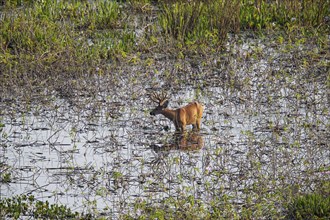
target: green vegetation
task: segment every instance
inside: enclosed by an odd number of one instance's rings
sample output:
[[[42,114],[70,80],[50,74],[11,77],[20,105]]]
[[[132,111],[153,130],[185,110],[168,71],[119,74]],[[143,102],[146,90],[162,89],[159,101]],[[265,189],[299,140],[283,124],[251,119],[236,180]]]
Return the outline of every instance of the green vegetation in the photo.
[[[4,1],[0,9],[2,14],[0,21],[0,69],[3,76],[1,81],[14,78],[20,79],[24,75],[39,75],[45,78],[62,74],[69,76],[83,73],[96,72],[95,69],[122,58],[131,60],[130,54],[135,54],[140,51],[148,50],[152,47],[156,50],[164,51],[164,47],[182,50],[182,44],[187,52],[206,51],[207,48],[220,49],[227,39],[227,33],[237,33],[241,30],[284,30],[289,36],[293,31],[316,36],[321,44],[326,45],[323,32],[329,31],[329,23],[328,19],[330,4],[328,0],[308,1],[276,1],[272,2],[262,1],[220,1],[210,0],[206,2],[202,1],[168,1],[164,2],[138,1],[131,1],[124,3],[113,1],[54,1],[50,0],[30,1],[16,0],[18,1]],[[135,12],[148,15],[153,9],[157,14],[157,18],[147,24],[148,30],[143,37],[137,40],[134,28],[126,25],[133,21],[135,14],[129,13],[133,7]]]
[[[160,15],[159,20],[161,27],[167,37],[172,37],[175,39],[188,44],[199,43],[203,43],[212,45],[216,43],[224,43],[228,32],[236,32],[239,28],[239,21],[238,17],[239,9],[239,1],[209,1],[205,2],[201,1],[191,1],[189,2],[177,2],[162,5],[163,11]]]
[[[227,38],[227,33],[238,33],[239,30],[245,30],[249,29],[258,30],[277,30],[281,29],[287,32],[294,30],[306,31],[311,28],[321,32],[329,30],[329,25],[326,20],[329,13],[329,1],[324,0],[314,1],[272,1],[222,1],[211,0],[207,1],[182,1],[166,3],[162,5],[163,10],[159,18],[161,27],[166,35],[187,43],[202,41],[224,43]]]
[[[238,75],[228,66],[234,66],[226,57],[239,52],[228,55],[225,50],[229,35],[239,35],[243,31],[261,38],[271,35],[281,47],[276,48],[278,54],[298,51],[290,70],[301,66],[305,68],[301,77],[294,78],[287,68],[273,70],[271,64],[292,58],[284,56],[271,57],[269,72],[262,80],[274,81],[279,79],[289,87],[288,91],[300,91],[292,95],[293,99],[305,104],[311,102],[302,91],[304,87],[294,90],[297,87],[310,81],[317,88],[316,80],[325,80],[330,89],[330,75],[324,71],[329,68],[329,28],[330,0],[305,1],[297,0],[270,1],[250,0],[167,1],[135,0],[126,1],[48,0],[6,0],[0,2],[0,104],[4,98],[3,94],[16,98],[13,87],[27,94],[25,89],[30,86],[37,91],[45,91],[50,86],[57,87],[62,91],[77,86],[75,78],[106,74],[113,78],[107,85],[116,82],[117,74],[127,74],[133,85],[140,83],[139,79],[149,77],[149,72],[155,75],[155,84],[159,84],[158,69],[153,67],[158,60],[169,57],[174,60],[175,69],[174,74],[162,63],[165,75],[173,86],[208,77],[205,72],[201,71],[191,78],[180,75],[180,70],[188,61],[192,68],[212,64],[209,72],[219,72],[228,67],[229,71],[218,77],[219,81],[214,82],[206,81],[196,87],[196,94],[200,94],[205,86],[226,82],[231,89],[239,89],[243,97],[238,97],[238,102],[250,102],[244,95],[245,91],[251,91],[252,78],[248,73],[245,78]],[[271,188],[262,184],[270,181],[254,183],[240,190],[249,192],[242,201],[235,201],[235,196],[225,194],[219,189],[212,188],[212,182],[205,182],[205,188],[210,190],[209,201],[203,201],[199,198],[184,192],[175,198],[170,195],[156,204],[149,201],[138,198],[131,213],[122,214],[122,219],[192,219],[200,218],[209,219],[280,219],[286,217],[290,219],[326,219],[330,217],[329,185],[328,181],[308,195],[282,188],[276,181],[282,181],[279,175]],[[36,200],[33,196],[24,195],[0,200],[0,218],[20,218],[24,216],[43,219],[83,218],[81,214],[73,212],[65,206],[54,205]],[[263,58],[263,48],[258,45],[233,58],[240,61]],[[272,121],[268,121],[267,128],[275,140],[291,126],[281,126]],[[9,184],[15,180],[15,173],[7,170],[1,163],[1,184]],[[109,98],[115,103],[118,97],[107,97],[102,100],[102,105],[90,106],[84,103],[81,108],[89,107],[93,115],[106,105]],[[125,174],[120,171],[112,171],[111,175],[117,188],[126,181]],[[255,131],[251,130],[242,133],[247,139],[247,145],[252,148],[256,141]],[[141,78],[129,75],[128,71],[120,69],[126,65],[132,67],[139,65],[143,66],[136,75]],[[118,119],[114,110],[122,112],[120,103],[116,107],[105,110],[110,118]],[[97,93],[108,94],[95,88],[80,87],[94,91],[85,93],[93,99]],[[211,176],[216,183],[225,171],[215,170]],[[287,145],[291,148],[301,148],[301,140],[296,140]],[[306,131],[310,131],[315,125],[307,121],[302,123]],[[274,94],[261,94],[268,99],[263,102],[274,102]],[[309,53],[300,54],[300,47],[307,51],[307,45],[315,45]],[[261,161],[251,162],[252,169],[260,170]],[[108,188],[99,188],[97,195],[102,196]],[[73,128],[70,134],[75,140],[78,129]],[[0,132],[6,127],[0,116]],[[30,100],[26,98],[26,102],[17,108],[18,113]],[[135,98],[141,95],[139,90],[131,93]],[[265,85],[261,82],[256,84],[258,90]],[[283,137],[282,144],[290,143]],[[243,174],[237,178],[250,178]],[[315,79],[304,74],[316,75]],[[299,123],[290,121],[288,115],[288,124]],[[324,115],[328,114],[328,109],[324,109]],[[237,41],[243,41],[241,37],[237,37]],[[219,149],[219,154],[226,153]],[[213,57],[208,60],[210,52]],[[52,93],[52,87],[47,92]],[[295,107],[300,106],[292,102]]]
[[[288,212],[288,218],[291,219],[329,219],[330,217],[330,196],[328,195],[326,196],[318,194],[308,194],[306,195],[298,196],[294,198],[292,204],[290,204]]]
[[[123,219],[146,219],[219,219],[259,219],[267,217],[271,219],[275,218],[286,219],[329,219],[330,215],[330,202],[329,181],[321,182],[321,186],[314,193],[302,195],[292,195],[288,202],[286,200],[288,195],[273,195],[266,193],[262,195],[258,203],[251,203],[252,199],[248,198],[243,203],[241,212],[237,210],[240,205],[235,206],[231,201],[234,197],[223,195],[213,198],[207,207],[204,202],[191,196],[176,198],[170,197],[162,201],[162,205],[149,204],[144,201],[136,201],[134,211],[130,214],[122,216]],[[282,202],[287,204],[284,210],[278,210],[272,200],[277,197],[277,202],[279,202],[278,198],[282,198]],[[142,213],[137,216],[136,213]]]
[[[206,219],[239,219],[242,217],[246,219],[269,217],[270,218],[301,219],[328,219],[330,216],[330,201],[329,182],[325,181],[321,185],[317,192],[303,195],[293,195],[290,199],[285,210],[277,210],[273,203],[272,199],[276,197],[284,199],[288,196],[272,195],[264,195],[264,202],[253,204],[249,198],[244,202],[242,212],[238,211],[231,201],[234,197],[223,195],[213,198],[207,206],[202,200],[194,198],[194,196],[183,196],[179,198],[170,197],[164,200],[159,204],[154,204],[148,203],[139,199],[135,202],[134,207],[131,213],[121,214],[121,219],[197,219],[201,218]],[[61,219],[65,218],[76,219],[89,219],[93,214],[84,215],[84,214],[72,211],[64,205],[50,205],[48,201],[44,202],[36,200],[33,196],[22,195],[10,198],[0,199],[0,217],[18,219],[24,216],[32,217],[36,219],[40,218],[45,219]],[[285,200],[280,202],[286,203]]]
[[[0,217],[3,219],[11,218],[15,219],[19,219],[23,217],[23,216],[27,216],[31,217],[35,219],[57,219],[78,218],[79,213],[73,212],[65,206],[61,205],[49,205],[48,201],[44,202],[36,200],[33,196],[29,196],[23,195],[21,196],[17,196],[12,198],[2,199],[0,201]]]
[[[0,133],[2,131],[5,126],[6,125],[2,123],[2,118],[0,116]]]
[[[11,173],[6,173],[2,172],[1,174],[0,183],[10,183],[11,181]]]
[[[297,195],[292,198],[288,205],[287,210],[287,218],[290,219],[330,219],[330,181],[320,181],[317,191],[313,193],[307,194]]]
[[[110,1],[97,1],[93,2],[77,1],[58,1],[46,0],[44,1],[36,1],[23,7],[12,8],[9,1],[2,11],[3,15],[0,21],[0,40],[1,44],[0,63],[0,69],[3,75],[2,80],[10,78],[20,78],[24,75],[32,75],[46,78],[60,74],[68,76],[91,71],[91,67],[95,71],[95,66],[116,56],[124,54],[132,48],[134,41],[134,37],[133,33],[123,26],[121,10],[118,3]]]
[[[242,1],[244,2],[241,6],[240,14],[241,28],[246,29],[261,29],[265,28],[272,29],[277,28],[275,27],[283,28],[289,31],[292,26],[295,26],[301,28],[319,28],[328,29],[328,25],[325,20],[329,13],[329,1],[324,0],[310,1],[302,1],[294,0],[292,1],[275,1],[271,2],[263,1]]]

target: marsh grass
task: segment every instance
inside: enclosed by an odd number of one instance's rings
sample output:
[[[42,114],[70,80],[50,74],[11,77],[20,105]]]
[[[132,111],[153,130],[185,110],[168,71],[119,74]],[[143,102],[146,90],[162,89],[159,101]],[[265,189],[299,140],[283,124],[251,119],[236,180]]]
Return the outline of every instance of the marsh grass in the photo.
[[[309,1],[302,1],[295,0],[291,1],[278,1],[274,2],[258,1],[253,2],[249,1],[245,1],[242,5],[240,16],[240,20],[242,21],[242,28],[262,29],[267,27],[270,28],[277,26],[285,28],[289,28],[290,26],[295,25],[300,27],[311,28],[322,28],[326,28],[325,18],[329,13],[329,2],[325,0]]]
[[[329,219],[330,217],[330,197],[325,195],[322,195],[315,193],[311,194],[308,194],[295,197],[292,202],[289,206],[288,210],[288,214],[287,218],[290,219]]]
[[[230,3],[227,1],[209,1],[205,2],[201,1],[194,1],[184,2],[178,1],[180,2],[168,3],[164,3],[162,6],[162,12],[159,17],[160,26],[166,35],[182,42],[191,43],[202,42],[223,43],[226,38],[228,32],[233,32],[238,30],[238,23],[239,23],[237,14],[230,14],[234,11],[239,11],[239,5],[238,1],[233,1]]]
[[[12,198],[2,199],[0,201],[0,209],[1,207],[0,216],[2,218],[19,219],[24,216],[28,216],[35,219],[55,219],[70,218],[70,219],[79,217],[79,213],[73,212],[68,208],[66,206],[53,204],[53,205],[49,204],[47,200],[46,202],[39,201],[32,196],[20,195],[22,196],[17,196]]]
[[[136,12],[144,13],[148,13],[152,11],[153,9],[152,5],[152,1],[150,0],[129,0],[128,3],[128,4],[130,7],[131,8]]]
[[[0,56],[0,69],[3,75],[1,82],[9,80],[38,75],[45,79],[63,74],[67,76],[74,76],[86,73],[100,73],[94,69],[105,69],[108,63],[114,64],[118,60],[124,62],[139,52],[162,51],[166,53],[175,54],[177,58],[181,59],[194,54],[214,52],[221,50],[228,39],[228,33],[237,33],[241,30],[284,30],[283,40],[287,38],[294,41],[299,36],[311,36],[322,45],[327,45],[324,32],[329,30],[329,24],[328,17],[330,5],[329,1],[323,0],[309,2],[296,0],[292,1],[269,2],[263,1],[217,1],[213,0],[203,1],[168,1],[154,2],[146,0],[142,1],[130,0],[127,4],[115,1],[58,1],[46,0],[44,1],[8,1],[1,7],[0,30],[1,51]],[[134,20],[130,9],[146,17],[147,23],[143,23],[145,34],[137,40],[134,28],[128,24]]]
[[[38,76],[44,79],[62,74],[69,76],[94,71],[96,67],[108,60],[117,56],[121,56],[132,49],[134,39],[134,35],[121,22],[122,17],[119,3],[110,1],[80,2],[54,1],[47,0],[45,1],[37,1],[32,4],[22,8],[15,8],[11,10],[4,8],[0,23],[0,39],[2,51],[0,55],[0,68],[3,75],[2,81],[15,78],[19,79],[25,76]]]
[[[234,197],[228,195],[220,194],[212,199],[208,205],[205,205],[204,201],[197,199],[193,196],[173,197],[168,198],[158,204],[150,204],[144,201],[136,201],[133,212],[120,216],[124,219],[150,219],[209,219],[260,219],[264,218],[299,219],[328,219],[330,215],[330,200],[329,193],[322,195],[318,193],[323,190],[319,189],[314,193],[304,195],[294,194],[290,196],[282,194],[286,191],[274,193],[265,192],[261,193],[260,190],[262,190],[259,185],[258,189],[251,190],[256,194],[260,194],[258,199],[253,202],[253,192],[241,203],[235,204]],[[286,204],[287,202],[287,209],[279,210],[274,202],[274,201]],[[321,187],[329,187],[329,182],[324,182]],[[138,215],[135,213],[141,213]]]
[[[222,44],[226,41],[228,33],[238,33],[239,30],[253,29],[254,30],[277,30],[281,29],[290,32],[293,30],[306,30],[311,28],[325,31],[329,29],[329,23],[328,19],[330,2],[325,0],[311,1],[258,1],[220,1],[210,0],[208,1],[170,1],[161,5],[162,9],[159,18],[160,26],[166,35],[185,43],[192,41],[196,43],[205,39],[210,42],[216,42]]]

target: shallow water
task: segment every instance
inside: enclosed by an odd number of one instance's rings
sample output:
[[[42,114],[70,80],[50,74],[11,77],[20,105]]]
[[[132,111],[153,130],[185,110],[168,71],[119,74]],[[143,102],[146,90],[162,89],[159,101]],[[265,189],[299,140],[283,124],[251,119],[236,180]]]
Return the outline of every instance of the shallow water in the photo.
[[[11,173],[12,182],[0,184],[1,198],[21,194],[33,194],[37,199],[64,204],[74,210],[109,215],[115,218],[121,213],[127,213],[133,210],[132,203],[136,201],[159,202],[165,198],[190,194],[208,204],[215,198],[227,195],[231,204],[238,210],[251,200],[256,203],[263,199],[276,200],[276,195],[294,187],[303,192],[309,192],[321,180],[330,180],[329,175],[321,170],[330,166],[329,129],[329,101],[325,82],[310,75],[314,70],[298,67],[289,61],[281,62],[295,53],[281,55],[274,53],[274,47],[251,41],[240,46],[232,46],[226,62],[220,59],[211,60],[212,68],[200,65],[195,69],[186,61],[182,65],[190,74],[184,75],[172,66],[170,61],[157,61],[155,65],[159,72],[146,76],[143,68],[133,66],[126,76],[119,71],[116,85],[110,84],[106,76],[78,80],[78,84],[97,88],[93,94],[81,90],[72,92],[71,96],[63,96],[60,91],[44,91],[40,102],[26,103],[9,98],[1,102],[3,128],[1,132],[1,171]],[[191,133],[185,138],[174,136],[174,125],[162,116],[151,117],[148,112],[155,106],[148,98],[147,93],[154,87],[168,88],[172,96],[170,107],[176,108],[196,99],[204,103],[205,107],[201,131],[197,134]],[[245,59],[247,53],[262,53],[259,59]],[[175,75],[165,78],[167,72]],[[276,208],[281,209],[281,204],[277,204]]]

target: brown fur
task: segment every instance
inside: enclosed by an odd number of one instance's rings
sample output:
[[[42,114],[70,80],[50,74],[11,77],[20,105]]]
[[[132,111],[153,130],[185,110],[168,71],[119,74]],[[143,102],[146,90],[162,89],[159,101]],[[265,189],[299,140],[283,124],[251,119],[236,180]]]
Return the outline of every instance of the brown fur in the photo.
[[[173,121],[174,125],[175,125],[176,131],[183,132],[184,132],[187,125],[192,125],[194,130],[195,129],[200,130],[201,125],[201,121],[204,108],[200,103],[196,102],[189,103],[189,104],[183,107],[174,110],[167,108],[166,108],[168,103],[167,103],[162,102],[163,106],[161,104],[153,110],[150,114],[154,115],[161,114],[172,121]]]

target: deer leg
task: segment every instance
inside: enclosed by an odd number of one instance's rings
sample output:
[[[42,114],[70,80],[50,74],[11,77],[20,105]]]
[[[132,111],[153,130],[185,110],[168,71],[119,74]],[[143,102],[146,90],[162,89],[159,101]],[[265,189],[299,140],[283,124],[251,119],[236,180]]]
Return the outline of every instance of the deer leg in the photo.
[[[181,128],[181,132],[184,133],[186,125],[185,123],[181,123],[180,128]]]
[[[174,125],[175,125],[176,132],[179,132],[180,130],[180,126],[178,122],[176,121],[174,121]]]
[[[200,130],[201,120],[202,119],[197,119],[196,125],[198,132]]]

